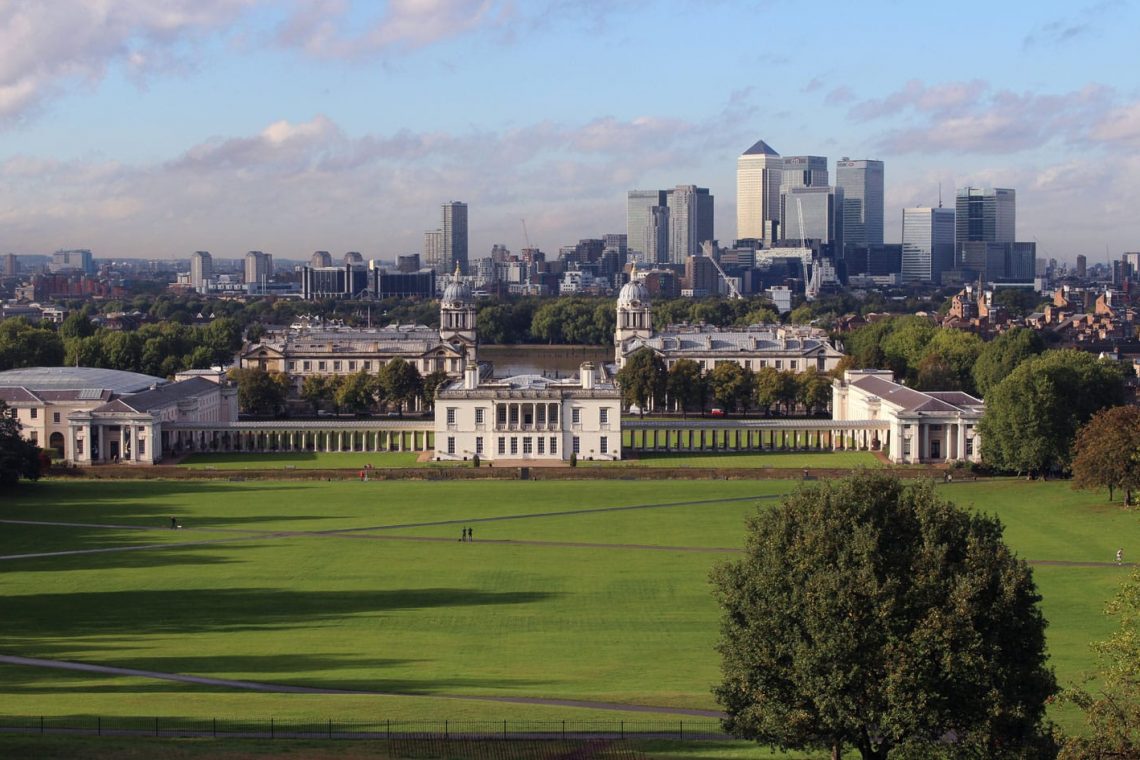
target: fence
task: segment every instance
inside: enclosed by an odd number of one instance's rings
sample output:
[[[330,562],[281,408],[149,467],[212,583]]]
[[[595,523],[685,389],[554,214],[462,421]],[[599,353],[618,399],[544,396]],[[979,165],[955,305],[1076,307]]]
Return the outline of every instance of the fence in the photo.
[[[715,719],[624,721],[589,721],[573,720],[551,721],[422,721],[378,720],[367,721],[328,719],[314,721],[263,719],[91,716],[0,716],[0,732],[28,734],[66,734],[92,736],[212,737],[225,738],[364,740],[443,740],[488,739],[549,740],[626,739],[721,740],[730,738]]]

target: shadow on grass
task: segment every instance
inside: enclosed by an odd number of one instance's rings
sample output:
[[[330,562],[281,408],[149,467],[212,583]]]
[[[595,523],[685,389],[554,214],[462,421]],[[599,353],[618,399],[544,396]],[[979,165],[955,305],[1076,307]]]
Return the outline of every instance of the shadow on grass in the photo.
[[[151,634],[260,631],[307,626],[352,615],[385,615],[405,610],[496,605],[534,604],[560,596],[547,592],[494,592],[462,588],[350,591],[300,591],[250,588],[246,589],[198,589],[105,591],[9,596],[3,599],[4,614],[0,616],[0,651],[50,657],[53,651],[75,650],[65,642],[54,650],[49,640],[120,634],[135,636]]]

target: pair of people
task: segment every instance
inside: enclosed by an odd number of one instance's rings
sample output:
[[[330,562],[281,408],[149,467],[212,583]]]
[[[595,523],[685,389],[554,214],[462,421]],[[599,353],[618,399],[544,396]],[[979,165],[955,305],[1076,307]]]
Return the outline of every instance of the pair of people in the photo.
[[[473,540],[473,529],[468,527],[464,527],[461,531],[461,542],[468,542]]]

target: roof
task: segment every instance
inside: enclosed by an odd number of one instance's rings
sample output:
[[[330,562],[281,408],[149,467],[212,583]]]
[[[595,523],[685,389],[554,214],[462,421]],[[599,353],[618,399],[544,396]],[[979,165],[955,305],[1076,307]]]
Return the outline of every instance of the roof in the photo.
[[[867,376],[853,380],[850,384],[859,388],[899,407],[901,411],[920,412],[953,413],[963,411],[978,411],[983,405],[982,401],[962,392],[924,392],[915,390],[881,377]]]
[[[759,353],[794,353],[803,355],[821,350],[830,355],[841,355],[823,336],[799,335],[776,327],[766,328],[754,326],[748,328],[724,329],[684,329],[674,328],[654,333],[651,338],[633,338],[622,350],[626,353],[631,353],[643,345],[661,353],[724,354]]]
[[[200,377],[195,377],[115,400],[93,411],[98,412],[144,412],[165,407],[184,399],[195,397],[219,389],[218,384]]]
[[[759,140],[743,153],[743,155],[768,155],[777,157],[781,154],[777,152],[763,140]]]
[[[166,379],[133,372],[100,368],[70,367],[34,367],[0,372],[0,387],[22,386],[30,391],[100,389],[107,390],[115,394],[126,394],[139,392],[156,385],[162,385],[168,383]]]

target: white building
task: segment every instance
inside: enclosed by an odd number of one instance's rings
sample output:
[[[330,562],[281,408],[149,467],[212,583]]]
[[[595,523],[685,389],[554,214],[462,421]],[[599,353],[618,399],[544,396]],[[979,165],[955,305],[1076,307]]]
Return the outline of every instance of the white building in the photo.
[[[845,355],[832,345],[825,331],[810,326],[763,324],[739,328],[718,328],[706,325],[690,325],[670,326],[661,331],[654,330],[649,293],[634,270],[631,279],[620,291],[617,306],[615,338],[615,360],[619,370],[631,354],[643,348],[652,349],[670,368],[678,359],[690,359],[699,363],[705,371],[711,370],[719,363],[730,361],[755,371],[765,367],[800,372],[814,369],[824,373],[834,369]]]
[[[482,379],[475,364],[468,365],[462,378],[438,390],[435,402],[435,456],[437,460],[468,460],[478,455],[482,461],[523,460],[568,461],[574,453],[582,460],[616,460],[621,458],[621,398],[615,382],[600,368],[585,362],[576,378],[552,379],[537,375],[523,375],[499,379]]]
[[[977,425],[984,413],[984,401],[962,392],[921,392],[896,383],[890,370],[846,370],[843,379],[834,381],[832,411],[834,421],[857,421],[885,420],[890,422],[886,440],[872,442],[872,448],[882,448],[893,463],[934,463],[958,460],[980,462],[980,440],[977,433]]]

